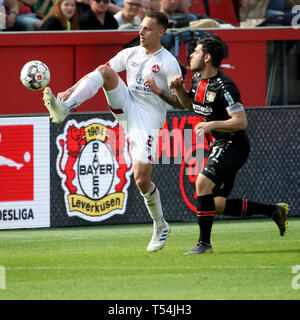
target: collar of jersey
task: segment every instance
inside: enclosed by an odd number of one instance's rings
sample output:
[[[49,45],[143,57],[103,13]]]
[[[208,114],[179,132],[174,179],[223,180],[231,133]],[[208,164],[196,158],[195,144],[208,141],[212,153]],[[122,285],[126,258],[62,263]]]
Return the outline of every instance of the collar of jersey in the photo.
[[[200,80],[209,81],[215,78],[217,78],[220,74],[220,70],[218,70],[218,73],[216,75],[206,79],[201,78],[201,75],[198,71],[197,73],[198,77],[202,79]]]
[[[159,53],[163,50],[164,50],[164,49],[163,45],[160,49],[151,54],[147,54],[145,53],[145,50],[142,46],[141,49],[142,47],[143,51],[145,54],[145,55],[150,56],[151,56],[155,55]]]

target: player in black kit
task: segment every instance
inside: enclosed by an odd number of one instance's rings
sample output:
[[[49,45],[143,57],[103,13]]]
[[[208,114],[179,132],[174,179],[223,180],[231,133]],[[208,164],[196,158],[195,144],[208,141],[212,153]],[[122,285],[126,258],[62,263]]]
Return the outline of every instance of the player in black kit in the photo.
[[[195,127],[196,135],[209,134],[213,136],[214,140],[210,147],[207,162],[203,169],[199,174],[196,181],[197,201],[197,220],[200,230],[200,236],[196,245],[185,254],[193,254],[212,253],[212,247],[210,241],[211,231],[215,214],[222,214],[230,216],[251,216],[255,214],[261,214],[271,217],[277,225],[281,236],[285,234],[287,227],[288,204],[280,203],[273,205],[257,203],[246,199],[227,199],[233,187],[237,171],[243,166],[248,157],[250,146],[246,131],[247,127],[247,117],[241,101],[239,91],[235,84],[229,77],[218,69],[224,56],[223,44],[220,40],[213,38],[206,38],[199,41],[191,57],[190,65],[192,71],[196,72],[192,79],[190,91],[185,91],[183,78],[179,76],[174,77],[171,84],[176,92],[176,96],[163,90],[161,92],[160,97],[175,107],[193,111],[204,118],[206,122],[199,122]]]

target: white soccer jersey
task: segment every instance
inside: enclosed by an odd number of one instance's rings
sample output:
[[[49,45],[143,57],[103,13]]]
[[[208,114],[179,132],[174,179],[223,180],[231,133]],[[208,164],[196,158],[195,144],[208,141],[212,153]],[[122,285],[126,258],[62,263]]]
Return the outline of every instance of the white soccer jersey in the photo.
[[[176,59],[169,51],[162,47],[160,50],[152,54],[146,54],[144,48],[140,46],[129,48],[121,51],[109,61],[110,67],[117,72],[120,72],[126,70],[126,77],[127,85],[137,106],[145,116],[150,115],[160,121],[162,127],[165,121],[167,107],[167,103],[163,101],[160,97],[153,93],[149,88],[144,86],[144,80],[149,77],[153,77],[157,86],[162,89],[169,91],[171,79],[176,75],[181,75],[181,69]]]

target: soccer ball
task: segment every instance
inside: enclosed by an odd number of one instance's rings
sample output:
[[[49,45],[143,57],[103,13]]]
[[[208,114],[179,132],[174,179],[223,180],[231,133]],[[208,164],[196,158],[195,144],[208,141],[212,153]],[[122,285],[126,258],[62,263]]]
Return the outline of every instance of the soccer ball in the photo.
[[[41,90],[46,87],[50,80],[50,73],[49,69],[46,64],[40,61],[34,60],[36,61],[30,61],[25,64],[22,69],[20,75],[20,79],[23,85],[27,88],[31,90],[36,91]]]

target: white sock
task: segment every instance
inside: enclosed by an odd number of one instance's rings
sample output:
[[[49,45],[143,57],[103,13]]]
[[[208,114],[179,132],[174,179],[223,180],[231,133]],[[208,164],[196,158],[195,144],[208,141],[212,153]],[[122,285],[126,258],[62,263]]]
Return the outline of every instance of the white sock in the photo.
[[[149,191],[145,194],[142,194],[143,198],[144,196],[144,201],[149,213],[152,218],[154,222],[154,226],[157,227],[164,225],[165,221],[163,217],[162,204],[161,206],[160,194],[158,190],[154,184],[152,184],[152,186]]]
[[[65,102],[66,106],[71,110],[75,109],[77,107],[85,101],[93,97],[103,85],[104,82],[102,74],[97,70],[95,70],[87,75],[87,77],[80,82],[78,86],[71,95]]]

